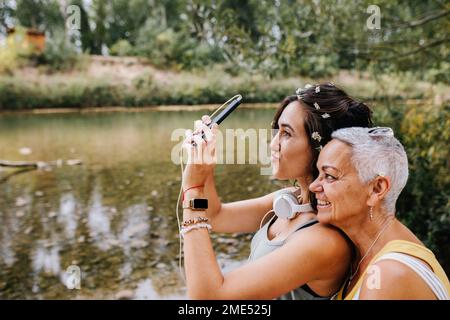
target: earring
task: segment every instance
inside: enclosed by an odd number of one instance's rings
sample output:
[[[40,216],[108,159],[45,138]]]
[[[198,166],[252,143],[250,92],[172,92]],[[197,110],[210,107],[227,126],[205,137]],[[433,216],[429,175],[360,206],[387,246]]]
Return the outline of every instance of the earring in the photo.
[[[370,207],[369,214],[370,220],[373,220],[373,207]]]

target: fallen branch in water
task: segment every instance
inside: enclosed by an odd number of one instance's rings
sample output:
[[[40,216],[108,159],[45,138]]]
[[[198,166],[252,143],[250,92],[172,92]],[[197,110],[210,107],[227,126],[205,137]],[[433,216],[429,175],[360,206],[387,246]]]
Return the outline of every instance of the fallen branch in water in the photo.
[[[64,164],[64,160],[59,159],[58,160],[49,162],[37,161],[31,162],[33,161],[16,161],[0,160],[0,167],[19,168],[31,168],[40,169],[53,166],[61,166]],[[81,165],[82,161],[78,159],[72,159],[65,161],[65,164],[70,166],[77,165]]]
[[[39,166],[39,162],[32,162],[18,161],[14,161],[0,160],[0,166],[3,167],[23,168],[26,167],[38,168]]]
[[[24,173],[29,172],[27,171],[32,171],[36,168],[30,167],[26,167],[28,168],[22,168],[24,169],[17,170],[5,176],[0,179],[0,184],[1,184],[8,181],[8,180],[14,176]]]

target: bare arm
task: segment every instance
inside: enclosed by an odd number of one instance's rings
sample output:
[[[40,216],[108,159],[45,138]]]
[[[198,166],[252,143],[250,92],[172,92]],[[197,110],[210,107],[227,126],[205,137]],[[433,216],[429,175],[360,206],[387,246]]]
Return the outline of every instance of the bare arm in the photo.
[[[207,180],[204,190],[205,197],[208,198],[209,206],[207,214],[213,229],[215,232],[224,233],[239,233],[237,232],[249,233],[256,232],[259,228],[262,219],[267,212],[272,209],[275,191],[262,197],[228,203],[221,203],[221,201],[216,190],[214,176],[210,175]],[[289,189],[293,190],[296,188],[290,187]]]
[[[207,230],[203,229],[192,231],[185,235],[184,249],[185,253],[185,265],[188,295],[192,299],[273,299],[309,282],[322,280],[334,282],[337,278],[335,287],[329,290],[338,290],[338,284],[345,274],[350,259],[350,250],[346,241],[338,232],[316,225],[295,234],[285,245],[269,254],[223,275],[217,262]]]

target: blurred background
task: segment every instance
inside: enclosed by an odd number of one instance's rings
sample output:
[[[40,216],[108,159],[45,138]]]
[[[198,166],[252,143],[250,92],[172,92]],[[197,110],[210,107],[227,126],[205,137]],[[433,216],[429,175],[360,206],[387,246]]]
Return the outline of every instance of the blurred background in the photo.
[[[278,101],[304,85],[331,81],[373,108],[375,124],[391,126],[407,149],[410,165],[410,178],[397,206],[398,216],[437,256],[448,274],[450,270],[450,179],[449,175],[450,111],[450,2],[442,0],[409,1],[233,0],[115,0],[111,1],[91,0],[0,0],[0,298],[76,299],[83,298],[168,299],[185,297],[185,287],[178,274],[179,251],[175,209],[180,183],[180,168],[171,161],[171,151],[178,142],[172,136],[173,130],[192,127],[193,121],[239,92],[245,103],[220,128],[269,129]],[[260,174],[262,163],[251,164],[218,165],[216,172],[217,189],[224,202],[260,196],[289,184]],[[219,262],[225,271],[245,263],[252,234],[212,235]],[[66,285],[69,265],[80,266],[82,288],[70,291]]]

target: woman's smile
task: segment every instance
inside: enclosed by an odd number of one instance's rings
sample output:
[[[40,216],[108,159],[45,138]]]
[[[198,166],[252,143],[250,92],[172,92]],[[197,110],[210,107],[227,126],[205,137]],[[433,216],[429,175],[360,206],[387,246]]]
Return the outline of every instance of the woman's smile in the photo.
[[[331,207],[331,202],[324,200],[317,199],[317,208],[318,210],[322,210],[327,209]]]

